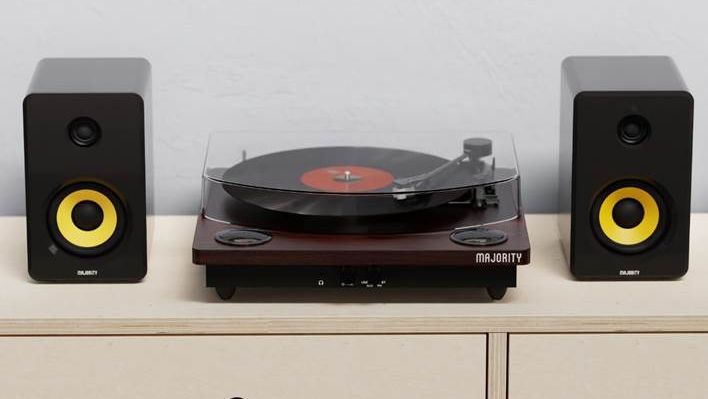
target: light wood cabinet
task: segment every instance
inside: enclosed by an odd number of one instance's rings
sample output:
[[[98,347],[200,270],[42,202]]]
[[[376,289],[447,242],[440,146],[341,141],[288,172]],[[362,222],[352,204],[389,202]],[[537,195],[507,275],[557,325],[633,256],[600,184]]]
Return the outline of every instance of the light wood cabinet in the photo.
[[[4,398],[170,398],[225,399],[236,397],[264,399],[358,398],[429,398],[433,397],[481,399],[485,397],[485,372],[486,342],[484,335],[473,335],[367,336],[175,336],[103,337],[0,337],[0,395]]]
[[[705,399],[708,395],[708,334],[543,334],[535,335],[511,334],[509,340],[509,399],[580,399],[611,398],[664,399],[668,398]]]

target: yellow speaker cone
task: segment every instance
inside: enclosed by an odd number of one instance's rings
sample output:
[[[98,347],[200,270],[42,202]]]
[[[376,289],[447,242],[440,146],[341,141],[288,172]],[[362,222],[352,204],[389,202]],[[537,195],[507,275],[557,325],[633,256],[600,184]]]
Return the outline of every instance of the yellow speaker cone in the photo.
[[[603,201],[600,207],[598,217],[601,230],[608,239],[617,244],[628,246],[640,244],[650,238],[654,233],[659,225],[661,216],[659,206],[656,199],[648,192],[638,187],[622,187],[610,193]],[[633,199],[641,204],[643,211],[643,216],[641,220],[637,225],[630,228],[625,228],[619,225],[615,220],[613,216],[613,211],[618,202],[625,199]]]
[[[92,248],[97,247],[109,240],[116,230],[118,223],[118,216],[115,206],[109,198],[101,192],[91,189],[79,189],[68,194],[60,203],[57,209],[56,216],[56,223],[59,232],[64,239],[71,244],[81,248]],[[87,200],[99,206],[103,214],[103,218],[99,226],[92,230],[84,230],[78,227],[74,222],[72,217],[72,213],[76,205]]]

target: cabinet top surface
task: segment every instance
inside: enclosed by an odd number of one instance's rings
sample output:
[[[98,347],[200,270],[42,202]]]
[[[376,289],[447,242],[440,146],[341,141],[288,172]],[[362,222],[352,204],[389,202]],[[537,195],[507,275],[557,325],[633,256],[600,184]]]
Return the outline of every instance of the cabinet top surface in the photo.
[[[191,264],[191,247],[196,216],[157,216],[155,221],[148,276],[139,284],[44,284],[31,281],[26,270],[25,220],[21,217],[0,217],[0,234],[3,244],[0,248],[0,334],[242,333],[246,334],[297,333],[493,332],[590,331],[708,331],[708,270],[701,261],[708,255],[708,246],[699,244],[708,241],[708,214],[693,215],[689,273],[679,281],[585,282],[573,280],[566,266],[559,241],[555,215],[526,215],[531,243],[531,265],[518,268],[517,287],[509,289],[503,301],[491,302],[483,289],[449,290],[373,290],[361,292],[342,290],[242,290],[229,302],[220,301],[213,289],[205,288],[205,268]]]

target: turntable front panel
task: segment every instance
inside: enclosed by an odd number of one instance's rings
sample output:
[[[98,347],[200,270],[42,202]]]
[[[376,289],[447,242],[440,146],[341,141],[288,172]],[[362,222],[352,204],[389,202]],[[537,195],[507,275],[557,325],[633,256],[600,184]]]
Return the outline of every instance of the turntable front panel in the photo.
[[[259,266],[316,265],[326,266],[353,265],[447,266],[520,265],[529,263],[530,247],[524,219],[521,215],[518,219],[494,224],[492,228],[505,231],[509,237],[506,242],[490,247],[477,247],[458,244],[449,239],[450,231],[446,231],[412,234],[369,235],[355,234],[308,234],[288,232],[271,232],[272,240],[263,246],[237,247],[220,244],[213,239],[216,233],[232,226],[199,217],[193,247],[193,261],[198,264],[232,266]]]

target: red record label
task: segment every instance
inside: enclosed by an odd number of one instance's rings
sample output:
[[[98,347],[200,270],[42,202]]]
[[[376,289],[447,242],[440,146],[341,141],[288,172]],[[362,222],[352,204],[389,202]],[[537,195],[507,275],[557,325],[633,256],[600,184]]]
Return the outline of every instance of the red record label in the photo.
[[[379,190],[388,186],[393,182],[394,176],[390,173],[384,170],[368,167],[344,165],[345,166],[329,166],[312,170],[302,174],[300,179],[303,184],[310,187],[321,191],[342,193],[353,192],[363,192]]]

